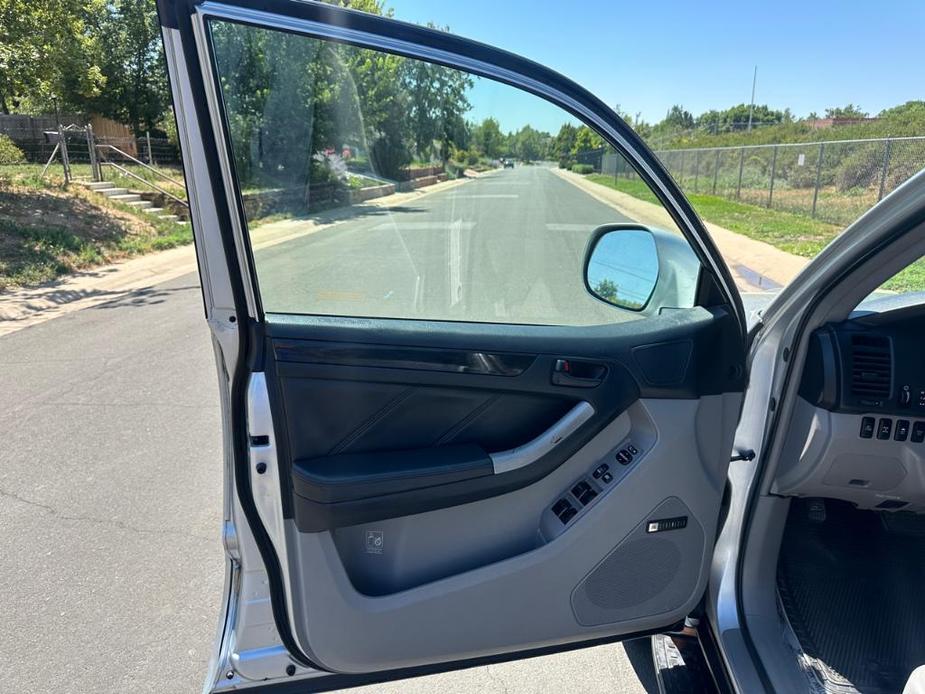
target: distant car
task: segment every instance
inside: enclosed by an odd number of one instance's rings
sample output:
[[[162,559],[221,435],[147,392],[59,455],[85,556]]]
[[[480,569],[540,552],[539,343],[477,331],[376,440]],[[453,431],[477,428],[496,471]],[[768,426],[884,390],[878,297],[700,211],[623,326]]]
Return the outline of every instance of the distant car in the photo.
[[[514,161],[511,159],[504,159],[502,160],[503,166],[503,168],[514,168]]]

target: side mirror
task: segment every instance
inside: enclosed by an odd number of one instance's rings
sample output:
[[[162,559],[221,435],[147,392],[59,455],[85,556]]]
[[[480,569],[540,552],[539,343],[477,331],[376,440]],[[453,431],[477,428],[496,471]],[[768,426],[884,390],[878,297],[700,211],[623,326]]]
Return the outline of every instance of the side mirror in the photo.
[[[585,262],[585,282],[587,290],[594,296],[607,303],[628,310],[641,311],[647,306],[655,290],[659,276],[659,257],[655,238],[652,232],[642,227],[619,225],[605,225],[594,232],[589,244]]]

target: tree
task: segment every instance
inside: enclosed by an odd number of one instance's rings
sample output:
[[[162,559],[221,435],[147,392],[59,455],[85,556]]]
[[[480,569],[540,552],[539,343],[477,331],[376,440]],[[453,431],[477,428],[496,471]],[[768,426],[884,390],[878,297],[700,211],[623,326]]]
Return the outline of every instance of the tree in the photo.
[[[827,108],[825,111],[825,118],[840,119],[864,119],[868,117],[869,113],[862,111],[859,107],[849,103],[848,106]]]
[[[552,138],[550,134],[536,130],[529,125],[525,125],[511,137],[513,153],[518,158],[526,162],[530,162],[535,161],[546,155],[549,148],[549,143]]]
[[[100,39],[91,30],[104,10],[103,0],[0,0],[0,108],[5,113],[18,110],[51,110],[56,104],[63,110],[81,109],[86,101],[97,96],[106,82],[99,65]]]
[[[106,89],[88,103],[92,110],[129,125],[138,134],[156,127],[163,115],[169,102],[166,69],[154,0],[110,0],[106,7],[106,13],[98,28],[99,35],[107,37],[101,43],[101,67],[106,79]]]
[[[499,122],[494,118],[490,117],[485,119],[472,130],[472,140],[474,144],[480,151],[485,156],[489,158],[497,158],[503,154],[502,150],[504,146],[504,136],[501,131]]]
[[[566,123],[561,126],[559,131],[553,140],[551,156],[559,162],[567,161],[575,148],[575,143],[577,135],[577,127],[568,123]]]
[[[403,62],[402,75],[402,84],[408,95],[409,112],[405,115],[410,124],[412,138],[418,158],[435,155],[435,145],[440,158],[444,163],[449,159],[451,145],[461,147],[468,143],[468,129],[464,117],[465,112],[471,108],[466,94],[473,84],[473,78],[467,73],[423,61],[410,59]]]
[[[694,127],[695,122],[692,114],[678,105],[673,105],[667,113],[665,118],[656,127],[662,126],[666,129],[681,130],[688,130]]]
[[[598,149],[604,146],[604,142],[601,136],[587,126],[581,125],[577,130],[574,145],[571,153],[574,155],[581,152]]]

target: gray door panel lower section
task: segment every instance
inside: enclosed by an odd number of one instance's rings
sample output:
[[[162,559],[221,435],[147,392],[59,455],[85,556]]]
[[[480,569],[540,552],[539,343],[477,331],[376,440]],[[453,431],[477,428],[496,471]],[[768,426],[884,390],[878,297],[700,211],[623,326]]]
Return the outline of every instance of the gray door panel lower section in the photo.
[[[734,424],[738,395],[687,400],[644,400],[637,403],[558,469],[535,484],[509,494],[457,507],[330,532],[298,534],[291,520],[287,525],[293,606],[299,643],[316,662],[336,672],[360,673],[493,655],[657,628],[683,618],[696,603],[705,588],[710,544],[705,538],[714,538],[722,486]],[[610,488],[552,537],[540,532],[541,521],[552,504],[603,461],[620,473]],[[643,442],[643,455],[625,469],[612,459],[613,447],[628,437]],[[678,516],[687,518],[686,528],[646,533],[647,521]],[[629,577],[635,582],[648,580],[650,589],[614,584]]]
[[[703,555],[704,535],[702,527],[686,505],[677,498],[671,498],[661,504],[649,514],[651,519],[670,519],[685,518],[685,528],[660,532],[651,532],[648,519],[641,522],[582,582],[572,594],[572,606],[578,622],[586,627],[630,620],[641,615],[656,615],[670,612],[689,598],[691,577],[697,575]]]

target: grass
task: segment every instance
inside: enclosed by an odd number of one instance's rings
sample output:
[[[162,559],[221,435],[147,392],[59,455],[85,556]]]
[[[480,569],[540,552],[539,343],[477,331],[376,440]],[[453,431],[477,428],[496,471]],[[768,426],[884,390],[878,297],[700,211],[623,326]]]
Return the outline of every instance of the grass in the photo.
[[[788,212],[729,200],[711,195],[689,194],[688,198],[700,216],[705,220],[751,238],[765,242],[793,254],[805,257],[813,257],[842,230],[839,226]],[[658,203],[657,198],[643,181],[636,179],[614,179],[611,175],[591,174],[588,179],[646,201]]]
[[[688,198],[699,215],[705,220],[750,238],[765,242],[795,255],[810,258],[815,257],[825,245],[843,230],[841,226],[785,211],[730,200],[716,196],[700,194],[688,194]],[[900,292],[925,291],[925,258],[912,264],[883,284],[882,289]],[[587,179],[645,201],[660,204],[645,182],[638,179],[616,179],[612,176],[600,174],[590,174]]]
[[[77,185],[64,186],[60,167],[44,179],[39,179],[40,165],[0,166],[0,290],[44,283],[60,276],[132,256],[186,244],[193,240],[190,226],[155,218],[131,207],[98,196]],[[73,167],[75,176],[84,175],[79,164]],[[89,178],[89,166],[85,175]]]

